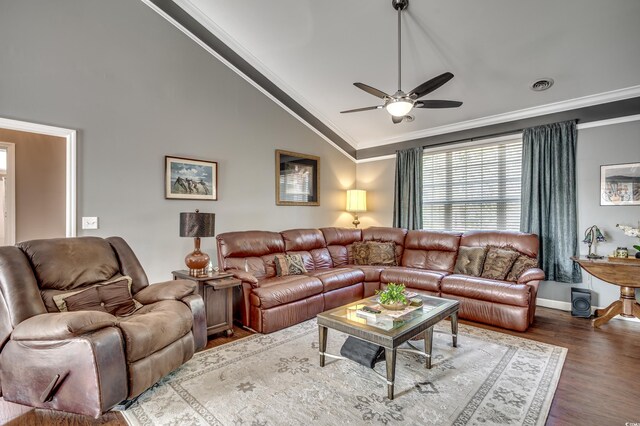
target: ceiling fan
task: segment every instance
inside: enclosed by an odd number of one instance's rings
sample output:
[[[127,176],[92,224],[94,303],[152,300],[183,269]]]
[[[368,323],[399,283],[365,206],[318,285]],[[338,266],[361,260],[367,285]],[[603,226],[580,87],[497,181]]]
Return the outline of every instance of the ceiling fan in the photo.
[[[365,84],[357,82],[353,85],[364,91],[383,100],[384,101],[382,105],[373,106],[342,111],[340,113],[352,113],[385,108],[391,114],[393,123],[398,124],[408,117],[413,108],[455,108],[461,106],[463,102],[446,100],[418,100],[422,97],[434,91],[446,83],[455,76],[451,72],[446,72],[425,82],[418,86],[408,93],[401,91],[401,11],[407,9],[409,0],[392,0],[392,6],[398,13],[398,88],[397,92],[391,95]]]

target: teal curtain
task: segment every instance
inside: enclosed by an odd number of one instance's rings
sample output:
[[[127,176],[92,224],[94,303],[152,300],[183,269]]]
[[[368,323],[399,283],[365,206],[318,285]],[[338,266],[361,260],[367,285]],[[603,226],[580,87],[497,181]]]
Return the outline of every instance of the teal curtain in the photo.
[[[540,240],[539,255],[539,262],[546,275],[547,280],[570,283],[582,282],[580,267],[569,258],[578,254],[577,214],[576,209],[576,165],[575,160],[577,133],[575,120],[525,129],[523,133],[522,188],[521,231],[538,234]]]
[[[396,152],[396,164],[393,219],[393,226],[411,230],[422,229],[422,200],[423,176],[422,172],[423,168],[422,160],[423,156],[423,148],[419,147]]]

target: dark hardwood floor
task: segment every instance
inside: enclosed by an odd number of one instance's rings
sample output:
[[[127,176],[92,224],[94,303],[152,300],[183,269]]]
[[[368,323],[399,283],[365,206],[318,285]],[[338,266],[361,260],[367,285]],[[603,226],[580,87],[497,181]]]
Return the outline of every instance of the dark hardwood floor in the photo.
[[[568,352],[560,380],[546,425],[622,425],[626,423],[640,423],[640,323],[616,320],[610,322],[595,330],[587,319],[571,317],[570,313],[546,308],[538,308],[535,322],[526,333],[517,333],[465,321],[461,322],[568,348]],[[127,425],[120,413],[110,413],[97,420],[81,416],[57,413],[47,410],[35,410],[0,400],[0,423],[12,425],[67,425],[71,426],[100,425]],[[236,327],[234,337],[217,337],[209,341],[207,349],[250,335],[248,331]]]

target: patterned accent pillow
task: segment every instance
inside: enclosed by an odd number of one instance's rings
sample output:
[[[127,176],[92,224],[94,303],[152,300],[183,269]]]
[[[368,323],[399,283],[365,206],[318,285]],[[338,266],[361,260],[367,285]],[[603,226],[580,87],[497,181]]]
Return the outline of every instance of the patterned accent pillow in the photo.
[[[276,271],[276,276],[280,276],[299,275],[306,273],[307,271],[304,265],[304,262],[300,254],[293,255],[275,255],[274,260]]]
[[[369,245],[364,242],[354,242],[351,246],[352,255],[353,257],[353,261],[354,265],[369,265]]]
[[[512,267],[506,278],[507,281],[517,282],[517,281],[524,271],[531,268],[538,268],[538,259],[534,258],[524,255],[520,255],[515,262]]]
[[[487,247],[473,247],[459,246],[458,255],[454,269],[454,273],[479,277],[483,271],[483,267],[487,253]]]
[[[397,264],[395,248],[395,242],[380,242],[370,241],[366,243],[368,244],[369,250],[368,264],[373,265],[396,266]]]
[[[510,249],[491,246],[487,246],[488,249],[481,277],[497,280],[504,280],[516,260],[521,255],[517,252]]]

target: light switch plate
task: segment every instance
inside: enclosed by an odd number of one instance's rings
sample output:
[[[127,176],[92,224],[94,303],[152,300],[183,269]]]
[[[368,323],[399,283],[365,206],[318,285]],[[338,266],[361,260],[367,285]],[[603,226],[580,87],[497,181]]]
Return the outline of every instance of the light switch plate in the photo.
[[[98,217],[82,217],[82,229],[98,229]]]

